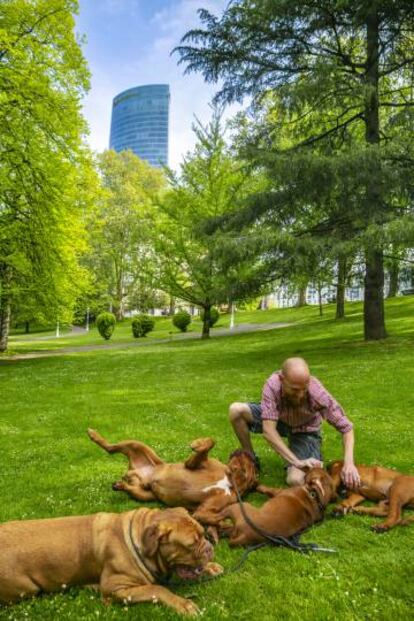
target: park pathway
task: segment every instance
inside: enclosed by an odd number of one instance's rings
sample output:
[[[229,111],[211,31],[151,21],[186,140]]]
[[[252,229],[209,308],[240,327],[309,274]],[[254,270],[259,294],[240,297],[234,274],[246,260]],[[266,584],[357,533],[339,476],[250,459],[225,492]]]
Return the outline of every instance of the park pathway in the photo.
[[[22,360],[60,356],[75,353],[105,350],[127,349],[165,343],[178,342],[184,340],[200,340],[200,333],[194,333],[190,333],[176,334],[168,338],[158,339],[150,339],[125,342],[101,343],[103,344],[71,346],[60,349],[39,351],[9,355],[2,355],[0,358],[0,364]],[[249,324],[239,324],[232,329],[228,328],[221,328],[213,329],[210,334],[210,338],[214,339],[215,337],[228,336],[244,333],[264,331],[291,326],[291,323],[275,323]]]

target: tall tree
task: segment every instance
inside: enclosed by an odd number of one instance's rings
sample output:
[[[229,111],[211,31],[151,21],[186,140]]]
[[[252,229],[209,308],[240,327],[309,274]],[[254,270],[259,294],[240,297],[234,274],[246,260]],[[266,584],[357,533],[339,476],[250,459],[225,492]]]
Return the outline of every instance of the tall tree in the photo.
[[[44,307],[44,314],[55,319],[70,314],[76,295],[85,275],[77,262],[85,244],[80,216],[89,203],[90,190],[84,180],[92,176],[89,156],[81,141],[85,126],[80,111],[80,99],[88,87],[88,71],[74,32],[74,15],[78,8],[77,0],[3,0],[0,6],[1,27],[0,34],[0,298],[0,352],[7,348],[10,318],[14,303],[26,296]]]
[[[153,252],[149,242],[151,222],[150,217],[151,205],[157,193],[163,188],[165,181],[162,171],[152,167],[130,151],[116,152],[109,149],[100,156],[99,163],[102,185],[102,193],[90,218],[89,229],[93,251],[86,262],[94,275],[97,286],[104,291],[112,303],[118,319],[123,319],[125,300],[132,295],[136,302],[141,294],[146,296],[152,280]]]
[[[390,196],[385,183],[383,144],[388,147],[387,166],[393,165],[399,169],[397,175],[402,180],[401,170],[411,168],[413,161],[408,142],[399,138],[412,130],[413,76],[410,66],[414,60],[414,6],[411,0],[293,0],[233,0],[219,19],[204,9],[199,12],[204,27],[188,32],[177,50],[188,71],[201,71],[209,82],[223,81],[217,98],[227,102],[240,100],[246,95],[257,96],[271,90],[276,91],[280,102],[291,117],[290,140],[296,136],[295,150],[311,150],[323,143],[349,144],[349,138],[366,149],[369,165],[364,167],[364,191],[352,224],[357,235],[362,227],[371,231],[373,226],[379,230],[393,218]],[[365,270],[364,330],[366,339],[378,339],[386,336],[383,297],[384,267],[382,234],[364,240]],[[283,145],[279,140],[277,153],[283,152]],[[388,123],[390,109],[395,123]]]
[[[224,140],[219,111],[215,109],[211,122],[205,127],[198,122],[194,126],[197,142],[194,152],[185,159],[178,175],[170,171],[170,188],[155,215],[156,223],[154,229],[159,285],[165,291],[177,298],[204,309],[202,338],[208,338],[210,327],[210,312],[213,305],[240,300],[254,292],[260,292],[260,285],[255,278],[255,267],[249,260],[249,246],[247,240],[227,234],[219,228],[210,233],[209,223],[234,210],[255,182],[233,157]]]

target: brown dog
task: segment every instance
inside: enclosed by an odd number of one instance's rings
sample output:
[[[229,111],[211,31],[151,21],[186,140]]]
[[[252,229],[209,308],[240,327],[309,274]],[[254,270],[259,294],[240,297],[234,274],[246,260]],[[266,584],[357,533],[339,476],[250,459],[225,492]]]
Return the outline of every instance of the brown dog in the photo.
[[[122,480],[115,483],[113,489],[126,492],[136,500],[145,501],[157,499],[170,506],[185,506],[196,510],[193,516],[200,522],[207,525],[215,521],[216,514],[229,504],[236,502],[236,495],[232,484],[235,483],[241,495],[256,487],[257,483],[255,464],[252,457],[247,451],[237,450],[231,456],[227,466],[207,455],[216,443],[210,438],[197,439],[191,443],[193,454],[182,464],[169,464],[161,460],[150,447],[140,442],[131,440],[110,444],[96,431],[88,429],[89,438],[109,453],[122,453],[129,459],[129,470]]]
[[[414,476],[405,475],[393,470],[377,466],[369,466],[357,465],[361,481],[360,487],[353,491],[349,491],[345,500],[334,508],[334,513],[343,515],[349,512],[361,514],[366,514],[381,517],[388,517],[385,521],[370,528],[377,532],[383,532],[399,525],[407,525],[414,520],[414,516],[402,520],[402,510],[403,506],[414,508]],[[336,490],[341,485],[340,473],[344,462],[338,461],[329,466],[328,470],[331,474]],[[366,499],[380,503],[374,507],[361,507],[357,506]]]
[[[325,506],[336,496],[331,477],[322,468],[312,468],[306,475],[304,485],[285,489],[276,489],[261,485],[257,486],[257,491],[266,494],[271,497],[262,507],[257,508],[247,503],[242,503],[249,520],[261,530],[273,536],[281,536],[288,538],[301,532],[315,523],[323,519]],[[247,523],[239,504],[234,504],[225,508],[218,517],[219,521],[229,518],[234,524],[229,531],[229,542],[230,546],[247,545],[261,542],[266,539]]]
[[[203,528],[182,508],[161,510],[144,508],[119,514],[101,513],[85,516],[38,520],[8,522],[0,525],[0,602],[9,603],[44,592],[56,592],[72,585],[98,584],[104,596],[126,603],[151,602],[161,602],[182,614],[196,614],[199,608],[191,601],[178,596],[156,582],[174,571],[182,578],[189,579],[205,574],[214,575],[222,572],[222,567],[210,562],[213,554],[212,546],[203,536]]]

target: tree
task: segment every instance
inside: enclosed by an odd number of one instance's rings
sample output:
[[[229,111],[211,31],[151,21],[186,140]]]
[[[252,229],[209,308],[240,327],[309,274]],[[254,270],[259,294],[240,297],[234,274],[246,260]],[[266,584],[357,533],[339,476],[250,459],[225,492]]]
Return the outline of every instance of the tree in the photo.
[[[54,320],[70,316],[75,298],[85,279],[85,273],[79,267],[79,257],[85,248],[81,217],[90,200],[90,189],[84,179],[93,177],[89,155],[82,142],[85,125],[80,113],[80,98],[88,87],[88,71],[74,32],[74,14],[79,6],[76,0],[4,0],[0,7],[1,26],[0,37],[0,320],[0,352],[7,348],[11,312],[16,302]]]
[[[186,157],[181,167],[180,175],[169,172],[171,189],[164,197],[155,215],[154,242],[156,252],[159,287],[171,295],[203,309],[203,323],[202,338],[208,338],[210,329],[210,314],[212,306],[244,298],[257,288],[260,292],[260,285],[254,277],[254,266],[250,261],[248,240],[233,237],[217,228],[213,233],[209,229],[209,222],[233,210],[246,195],[250,185],[254,185],[254,181],[232,155],[224,140],[220,119],[220,111],[216,109],[210,122],[205,128],[198,121],[193,128],[198,140],[194,152]]]
[[[152,202],[156,194],[164,187],[164,177],[162,171],[154,168],[130,151],[116,152],[108,149],[98,158],[103,190],[95,211],[91,214],[89,228],[93,251],[87,262],[94,275],[97,286],[102,287],[112,302],[118,320],[123,318],[126,298],[134,299],[136,303],[141,296],[144,302],[148,295],[148,289],[152,288],[153,253],[149,243],[149,230],[151,226],[150,213]]]
[[[362,164],[364,187],[352,223],[346,217],[353,236],[359,236],[365,255],[364,331],[366,339],[378,339],[386,336],[383,299],[384,263],[383,254],[384,230],[396,215],[395,200],[386,184],[390,168],[395,169],[402,193],[408,191],[405,176],[414,163],[408,138],[412,129],[413,75],[409,68],[414,60],[414,4],[409,0],[321,0],[317,3],[312,0],[236,0],[230,3],[220,20],[204,9],[199,12],[204,27],[188,32],[177,50],[188,71],[200,71],[209,82],[223,81],[217,99],[227,102],[240,100],[246,95],[261,96],[268,91],[276,92],[280,106],[290,118],[290,140],[295,139],[295,147],[290,156],[290,167],[297,151],[318,149],[320,144],[333,145],[336,152],[339,146],[358,145],[353,154],[349,149],[346,156],[349,160],[352,155]],[[337,225],[338,220],[324,223],[327,235]],[[275,155],[280,155],[286,146],[279,139]],[[367,154],[367,166],[361,156],[361,150]],[[364,239],[361,229],[370,232]],[[307,175],[304,167],[300,173]]]

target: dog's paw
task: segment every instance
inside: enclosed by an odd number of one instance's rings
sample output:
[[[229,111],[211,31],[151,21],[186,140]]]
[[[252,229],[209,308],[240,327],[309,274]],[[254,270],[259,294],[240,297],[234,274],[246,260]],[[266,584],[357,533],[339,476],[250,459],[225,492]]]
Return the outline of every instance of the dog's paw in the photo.
[[[380,524],[373,525],[370,527],[372,531],[378,533],[376,534],[380,534],[384,533],[388,531],[390,527],[384,523],[380,523]]]
[[[351,510],[347,507],[342,506],[344,505],[336,505],[333,509],[331,513],[332,516],[335,517],[343,517]]]
[[[222,574],[224,572],[224,568],[219,564],[214,562],[211,562],[207,564],[203,573],[206,575],[215,576]]]
[[[112,489],[115,491],[123,491],[125,486],[125,485],[124,481],[120,480],[121,481],[117,481],[112,484]]]
[[[191,600],[176,596],[174,603],[174,607],[179,614],[194,616],[198,615],[200,612],[200,610],[196,604]]]
[[[195,440],[190,444],[191,449],[195,452],[209,451],[210,449],[214,447],[215,443],[215,441],[211,438],[199,438]]]

